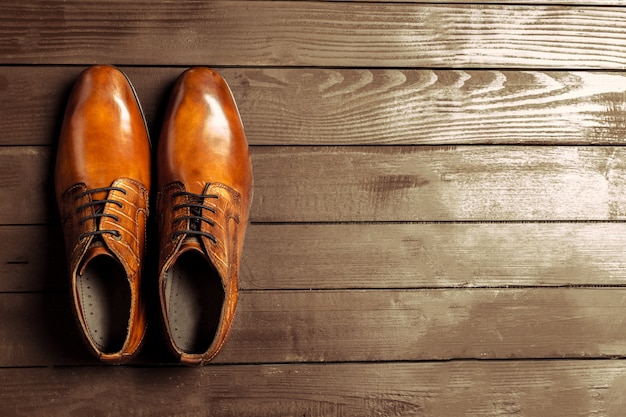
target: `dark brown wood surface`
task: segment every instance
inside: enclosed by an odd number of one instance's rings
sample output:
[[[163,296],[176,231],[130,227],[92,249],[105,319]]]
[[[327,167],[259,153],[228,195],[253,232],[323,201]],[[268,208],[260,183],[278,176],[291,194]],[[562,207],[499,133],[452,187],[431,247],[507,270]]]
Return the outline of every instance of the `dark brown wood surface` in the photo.
[[[219,71],[228,80],[239,107],[252,145],[284,145],[493,144],[587,144],[620,145],[626,143],[626,76],[620,72],[488,70],[456,70],[288,68],[224,68]],[[10,66],[3,69],[5,99],[0,103],[0,145],[54,145],[66,97],[74,80],[84,67]],[[147,71],[142,67],[125,67],[124,70],[136,89],[154,137],[158,137],[160,119],[170,86],[180,73],[180,68],[160,67]]]
[[[626,80],[626,3],[620,0],[512,1],[264,1],[16,1],[0,2],[0,370],[0,416],[383,416],[623,416],[626,396]],[[197,370],[177,366],[163,347],[156,304],[153,248],[149,253],[145,284],[150,314],[149,334],[141,354],[129,366],[102,367],[82,346],[70,309],[63,247],[52,187],[56,144],[66,100],[75,78],[88,64],[118,64],[137,89],[155,147],[170,88],[183,69],[195,65],[214,66],[229,82],[241,113],[252,150],[256,193],[244,251],[240,301],[231,338],[213,364]],[[150,230],[152,249],[158,236]]]
[[[242,291],[230,340],[214,363],[219,364],[234,364],[332,362],[375,362],[476,359],[610,358],[624,356],[626,335],[622,330],[626,324],[626,289],[586,288],[488,288],[480,289],[357,290],[295,291]],[[0,294],[0,309],[3,319],[0,329],[0,367],[27,366],[66,366],[96,363],[81,351],[80,340],[70,313],[67,294]],[[159,322],[153,321],[152,336],[145,345],[145,355],[135,362],[145,365],[165,363],[169,357],[159,352]]]
[[[622,222],[569,222],[467,223],[438,223],[251,224],[246,238],[240,286],[243,290],[375,289],[428,288],[551,287],[578,286],[622,286],[626,281],[626,224]],[[9,292],[57,291],[66,287],[61,235],[57,226],[0,226],[0,291]]]
[[[4,388],[0,394],[9,416],[23,413],[30,416],[67,415],[116,416],[122,414],[163,417],[192,415],[233,416],[360,416],[372,414],[386,416],[454,415],[485,416],[521,415],[531,417],[543,417],[552,410],[555,415],[582,417],[593,415],[619,416],[625,404],[623,393],[626,376],[626,367],[619,361],[585,360],[542,360],[538,361],[403,362],[390,363],[253,365],[239,366],[214,366],[198,369],[93,367],[86,371],[74,368],[46,368],[8,369],[0,373],[0,383]],[[110,399],[126,398],[125,402],[115,402]]]
[[[6,40],[0,62],[8,64],[86,64],[105,61],[118,64],[149,65],[157,61],[173,65],[209,64],[223,66],[301,66],[354,67],[493,67],[620,69],[626,64],[625,41],[626,10],[620,7],[567,7],[555,6],[410,4],[309,1],[259,1],[181,2],[137,0],[129,2],[42,1],[27,3],[17,0],[4,1],[0,22]]]

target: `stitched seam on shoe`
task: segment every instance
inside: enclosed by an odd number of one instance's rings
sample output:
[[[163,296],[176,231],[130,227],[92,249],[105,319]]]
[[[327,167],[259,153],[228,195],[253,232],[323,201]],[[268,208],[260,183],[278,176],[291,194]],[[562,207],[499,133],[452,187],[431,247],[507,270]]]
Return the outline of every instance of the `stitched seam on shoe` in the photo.
[[[135,252],[131,246],[127,242],[122,239],[120,239],[117,243],[121,244],[127,248],[129,252],[133,255],[137,264],[137,270],[139,270],[141,266],[141,262],[139,258],[139,254]],[[110,250],[117,255],[118,260],[124,264],[125,270],[130,270],[132,269],[128,263],[117,249],[112,245],[106,245]],[[114,181],[113,183],[117,183],[119,181],[125,182],[127,181],[136,186],[140,190],[132,190],[138,193],[145,191],[145,187],[139,182],[129,178],[121,178]],[[138,217],[138,213],[143,210],[146,210],[143,208],[139,208],[136,204],[132,204],[136,207],[135,220],[135,239],[138,239],[139,232]]]
[[[177,250],[178,247],[184,238],[184,236],[182,235],[175,239],[177,240],[171,242],[163,239],[169,239],[169,235],[168,237],[160,236],[162,244],[159,253],[159,259],[163,259],[163,264],[161,268],[165,267],[166,264],[172,256]],[[160,193],[161,199],[166,198],[169,192],[173,189],[186,190],[183,184],[179,182],[173,182],[164,187]],[[169,253],[165,257],[164,254],[170,245]],[[172,223],[168,218],[162,221],[168,221],[168,223]],[[159,208],[162,212],[163,207]],[[161,207],[163,204],[161,202]]]

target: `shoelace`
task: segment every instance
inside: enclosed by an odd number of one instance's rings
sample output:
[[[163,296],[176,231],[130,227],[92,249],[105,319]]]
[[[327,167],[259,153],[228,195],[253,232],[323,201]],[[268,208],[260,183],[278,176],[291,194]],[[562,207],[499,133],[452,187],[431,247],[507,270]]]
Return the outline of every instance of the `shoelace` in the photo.
[[[118,201],[106,198],[101,200],[94,200],[80,206],[76,209],[76,213],[79,214],[88,207],[95,207],[94,214],[86,215],[80,219],[79,224],[84,224],[87,220],[95,219],[99,226],[100,219],[105,217],[110,218],[116,221],[119,221],[119,217],[113,214],[103,213],[103,210],[106,203],[110,203],[116,205],[120,208],[123,208],[123,204]],[[75,199],[79,200],[84,197],[96,193],[103,192],[118,191],[124,194],[127,194],[124,189],[117,187],[103,187],[85,191],[76,196]],[[79,237],[79,239],[89,236],[93,236],[106,234],[110,234],[118,238],[121,236],[119,231],[108,229],[82,233]]]
[[[204,188],[202,194],[198,194],[185,191],[176,192],[171,196],[174,198],[181,196],[189,196],[188,202],[176,205],[173,208],[174,211],[186,208],[190,209],[190,215],[181,216],[174,219],[174,223],[189,220],[189,229],[178,230],[173,233],[172,238],[173,239],[180,235],[190,235],[203,236],[209,239],[212,243],[217,244],[217,238],[212,234],[201,230],[201,225],[203,221],[213,227],[216,224],[212,220],[202,216],[202,210],[205,209],[215,214],[215,208],[205,205],[205,199],[209,198],[218,199],[219,195],[206,193],[211,183],[207,183]]]

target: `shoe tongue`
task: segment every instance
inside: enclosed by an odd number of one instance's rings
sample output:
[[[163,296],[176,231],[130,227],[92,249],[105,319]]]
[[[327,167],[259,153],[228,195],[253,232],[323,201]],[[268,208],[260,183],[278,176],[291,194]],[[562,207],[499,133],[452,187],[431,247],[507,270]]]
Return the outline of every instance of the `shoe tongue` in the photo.
[[[193,236],[189,237],[186,237],[183,241],[181,245],[181,249],[180,252],[183,252],[189,250],[196,250],[200,252],[204,253],[204,250],[202,245],[197,237]]]
[[[81,265],[79,269],[79,275],[82,275],[88,263],[94,258],[101,255],[105,255],[111,257],[113,257],[109,251],[105,246],[103,242],[99,241],[94,241],[90,246],[85,253],[82,260]]]

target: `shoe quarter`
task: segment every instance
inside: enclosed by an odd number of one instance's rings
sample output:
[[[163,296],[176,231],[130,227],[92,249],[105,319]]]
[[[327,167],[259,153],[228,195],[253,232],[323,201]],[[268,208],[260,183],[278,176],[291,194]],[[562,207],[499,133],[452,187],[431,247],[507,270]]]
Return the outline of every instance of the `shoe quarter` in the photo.
[[[201,227],[202,231],[215,236],[215,243],[206,237],[202,238],[205,249],[208,255],[222,277],[224,281],[232,279],[237,276],[238,266],[238,235],[237,231],[239,224],[241,203],[240,194],[233,189],[221,183],[213,183],[208,190],[208,194],[218,195],[217,199],[207,199],[204,203],[215,211],[204,209],[204,216],[214,221],[212,225],[203,222]],[[224,282],[226,287],[230,283]]]
[[[176,221],[181,216],[189,216],[189,209],[185,208],[174,211],[174,207],[186,203],[188,199],[184,196],[175,194],[184,191],[184,187],[182,183],[178,182],[174,182],[162,188],[158,194],[157,199],[157,222],[159,238],[159,274],[167,270],[183,240],[185,236],[181,234],[175,237],[176,232],[186,230],[189,226],[189,221]]]
[[[103,217],[100,223],[100,230],[114,230],[118,232],[118,236],[107,234],[102,236],[108,248],[117,255],[118,259],[123,265],[131,277],[135,276],[141,269],[141,259],[144,253],[146,244],[146,227],[148,215],[148,191],[142,184],[132,179],[122,178],[113,182],[112,186],[126,191],[111,190],[107,199],[121,203],[121,207],[113,203],[106,203],[103,213],[116,217]]]
[[[88,204],[92,202],[91,195],[85,193],[87,186],[82,182],[71,187],[63,193],[61,200],[61,207],[60,211],[66,251],[68,251],[68,268],[72,274],[77,270],[80,260],[84,254],[93,238],[90,236],[80,238],[85,233],[93,232],[97,230],[97,224],[96,220],[92,218],[83,221],[84,218],[94,214],[94,208]]]

